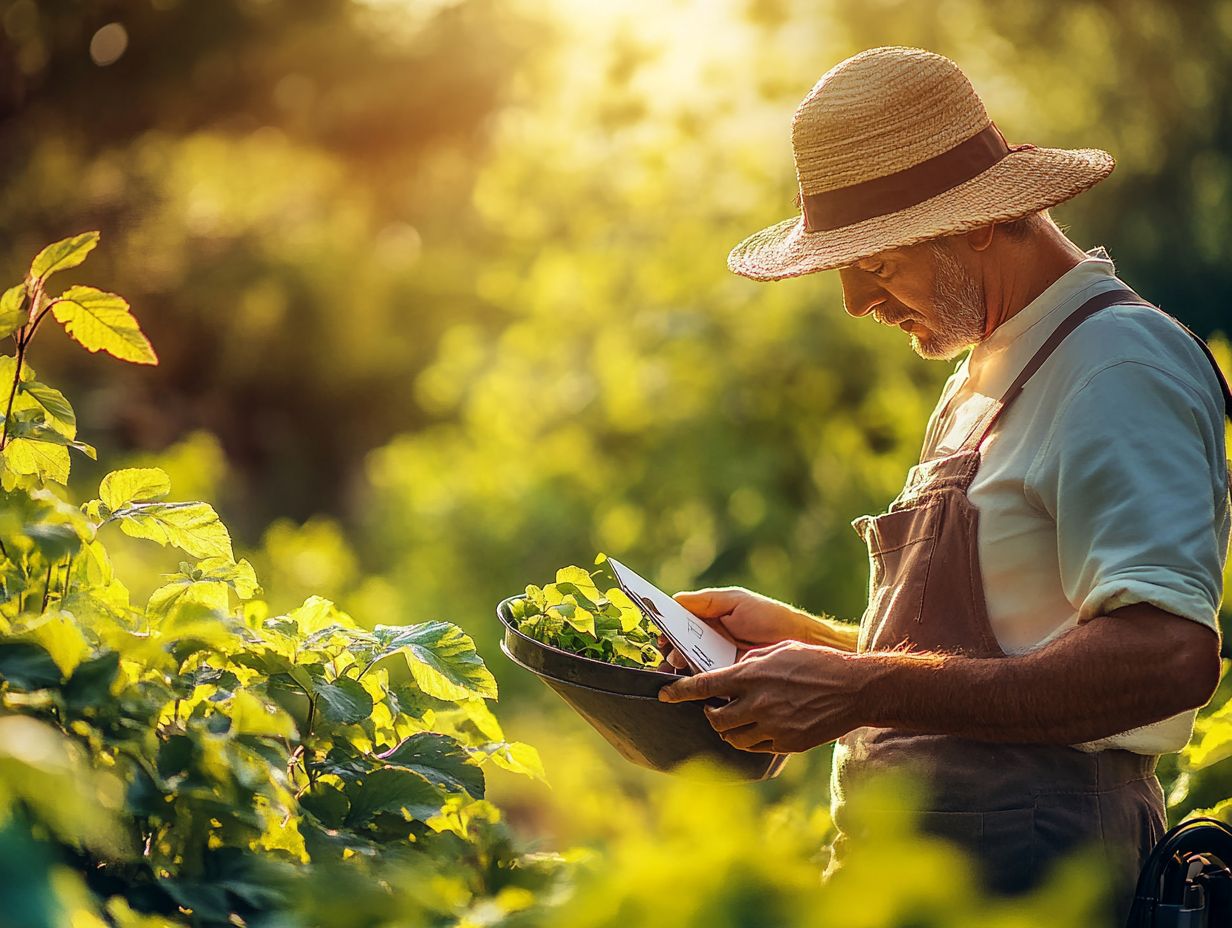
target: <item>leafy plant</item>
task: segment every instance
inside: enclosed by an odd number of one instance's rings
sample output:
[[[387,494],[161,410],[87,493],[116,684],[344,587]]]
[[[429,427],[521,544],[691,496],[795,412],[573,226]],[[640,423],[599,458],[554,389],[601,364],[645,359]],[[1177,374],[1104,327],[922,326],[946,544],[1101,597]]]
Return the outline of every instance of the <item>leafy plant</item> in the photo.
[[[446,621],[365,629],[333,603],[318,596],[277,615],[261,600],[257,576],[248,561],[235,557],[229,532],[209,503],[169,501],[170,479],[158,468],[122,468],[103,477],[96,497],[77,507],[68,496],[69,448],[94,456],[94,449],[76,439],[76,416],[64,394],[36,380],[25,355],[49,313],[83,346],[138,364],[157,360],[123,298],[79,285],[51,298],[45,288],[52,273],[79,265],[99,239],[90,231],[47,247],[35,258],[27,278],[0,298],[0,332],[14,339],[17,351],[0,365],[9,388],[0,440],[3,486],[0,514],[0,854],[29,869],[30,905],[22,924],[52,924],[66,907],[88,924],[153,925],[244,925],[276,911],[287,925],[453,924],[475,905],[499,912],[525,906],[527,887],[541,887],[554,870],[555,857],[520,858],[484,790],[492,766],[542,778],[535,749],[506,739],[487,703],[497,697],[497,685],[466,634]],[[106,552],[107,535],[116,531],[180,550],[188,557],[144,603],[134,602]],[[323,897],[322,886],[352,888],[345,905]]]
[[[591,573],[581,567],[571,566],[557,570],[555,582],[541,587],[531,585],[526,588],[526,597],[512,602],[511,613],[517,629],[529,637],[573,653],[614,664],[633,667],[657,667],[664,659],[656,644],[660,631],[613,581],[604,568]],[[604,564],[605,558],[601,553],[595,564]]]

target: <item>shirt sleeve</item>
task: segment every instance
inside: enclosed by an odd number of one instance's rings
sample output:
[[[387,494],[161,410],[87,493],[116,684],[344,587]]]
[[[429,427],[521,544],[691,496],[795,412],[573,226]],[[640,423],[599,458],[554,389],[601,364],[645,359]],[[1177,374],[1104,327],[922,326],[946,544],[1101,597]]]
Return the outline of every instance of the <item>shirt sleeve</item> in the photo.
[[[1127,605],[1143,602],[1219,630],[1217,615],[1221,600],[1228,536],[1228,473],[1224,453],[1222,410],[1214,414],[1212,404],[1195,386],[1148,362],[1120,361],[1095,372],[1070,395],[1027,474],[1027,490],[1055,521],[1062,586],[1081,623]]]

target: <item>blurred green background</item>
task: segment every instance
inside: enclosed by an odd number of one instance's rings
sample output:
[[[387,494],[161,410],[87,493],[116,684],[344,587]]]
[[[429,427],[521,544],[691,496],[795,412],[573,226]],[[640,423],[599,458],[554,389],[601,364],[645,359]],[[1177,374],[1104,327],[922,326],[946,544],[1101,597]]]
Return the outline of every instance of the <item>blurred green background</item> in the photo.
[[[636,800],[661,782],[630,768],[497,652],[496,601],[602,550],[620,556],[669,588],[741,583],[809,608],[855,618],[864,607],[865,555],[848,522],[892,498],[917,450],[936,391],[951,367],[917,360],[900,334],[844,315],[834,274],[763,286],[728,274],[724,257],[736,240],[795,211],[788,121],[799,99],[834,62],[874,44],[918,44],[952,56],[966,69],[1010,143],[1106,148],[1119,160],[1112,178],[1053,213],[1082,247],[1105,244],[1129,284],[1207,336],[1232,326],[1232,2],[997,1],[738,0],[0,0],[0,280],[17,281],[42,244],[85,229],[102,229],[103,243],[80,279],[126,295],[162,360],[141,370],[81,355],[61,335],[43,339],[33,360],[44,379],[85,400],[79,412],[103,459],[158,463],[172,473],[176,498],[215,500],[278,609],[324,594],[369,625],[448,617],[473,634],[500,680],[511,735],[537,744],[564,791],[604,783]],[[534,836],[601,843],[607,827],[516,783],[500,799]],[[765,789],[825,799],[825,751]],[[135,546],[124,569],[149,592],[164,562]],[[87,488],[101,475],[78,464],[73,485]]]

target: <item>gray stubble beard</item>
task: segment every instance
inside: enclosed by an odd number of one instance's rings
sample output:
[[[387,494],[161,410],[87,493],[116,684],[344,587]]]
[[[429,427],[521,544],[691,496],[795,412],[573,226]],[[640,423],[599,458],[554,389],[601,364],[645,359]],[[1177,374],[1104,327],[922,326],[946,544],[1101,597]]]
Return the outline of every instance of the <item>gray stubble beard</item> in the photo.
[[[974,279],[942,241],[928,242],[936,260],[934,303],[939,321],[939,326],[926,341],[913,333],[911,340],[913,350],[923,358],[949,360],[982,339],[986,317],[985,295],[982,286]]]

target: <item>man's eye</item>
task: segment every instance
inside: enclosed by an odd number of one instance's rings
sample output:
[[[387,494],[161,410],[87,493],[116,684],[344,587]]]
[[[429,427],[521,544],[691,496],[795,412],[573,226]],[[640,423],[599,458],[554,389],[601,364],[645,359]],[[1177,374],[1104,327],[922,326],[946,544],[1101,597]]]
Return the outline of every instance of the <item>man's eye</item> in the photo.
[[[883,263],[879,263],[868,269],[870,273],[882,278],[888,276],[886,269],[886,265]]]

